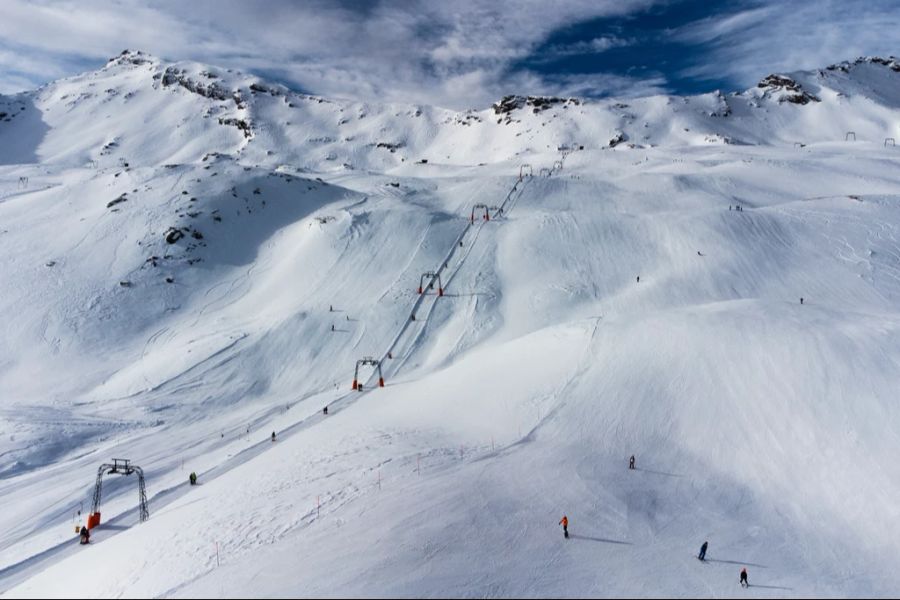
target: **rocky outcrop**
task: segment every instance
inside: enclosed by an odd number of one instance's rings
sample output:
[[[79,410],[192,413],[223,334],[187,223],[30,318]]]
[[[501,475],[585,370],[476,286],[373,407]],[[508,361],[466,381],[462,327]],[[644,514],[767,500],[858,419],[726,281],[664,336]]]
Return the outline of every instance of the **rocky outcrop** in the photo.
[[[877,64],[887,67],[895,72],[900,72],[900,60],[893,56],[885,57],[872,56],[874,57],[860,57],[853,61],[846,61],[830,65],[825,69],[829,71],[839,71],[848,74],[852,67],[863,64]]]
[[[195,81],[186,75],[186,71],[173,66],[168,66],[164,72],[161,79],[162,87],[168,87],[174,85],[178,85],[189,91],[210,99],[223,101],[230,100],[234,100],[237,105],[241,100],[230,90],[225,89],[214,82],[207,84]]]
[[[184,237],[184,232],[180,229],[171,227],[164,233],[165,241],[169,244],[173,244],[177,242]]]
[[[246,139],[250,139],[252,136],[252,130],[250,124],[245,119],[229,118],[219,118],[218,120],[219,124],[234,126],[241,130]]]
[[[770,74],[758,83],[757,87],[763,89],[765,94],[776,98],[779,103],[786,102],[801,105],[805,105],[811,102],[820,102],[819,98],[803,89],[796,81],[786,76],[774,74]]]
[[[153,58],[140,51],[132,51],[128,49],[124,49],[118,56],[109,59],[107,66],[111,64],[121,64],[142,65],[153,62]]]
[[[122,193],[120,196],[111,201],[106,204],[107,208],[111,208],[116,205],[127,201],[127,193]]]
[[[618,131],[614,137],[609,140],[608,147],[613,148],[627,140],[627,136],[622,132]]]
[[[510,95],[504,97],[498,102],[491,105],[496,115],[501,115],[508,114],[518,109],[530,106],[535,114],[539,113],[555,105],[577,105],[581,103],[579,99],[573,98],[545,97],[541,96],[524,96]]]

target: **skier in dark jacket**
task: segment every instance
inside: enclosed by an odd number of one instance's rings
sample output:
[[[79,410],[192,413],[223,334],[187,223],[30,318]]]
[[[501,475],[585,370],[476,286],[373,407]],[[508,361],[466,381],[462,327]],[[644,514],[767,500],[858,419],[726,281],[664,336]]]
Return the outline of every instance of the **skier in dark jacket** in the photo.
[[[747,571],[746,567],[743,567],[740,574],[740,583],[742,587],[749,587],[747,572]]]
[[[704,542],[701,547],[698,557],[701,560],[705,560],[705,557],[708,546],[708,541],[704,541]]]
[[[629,469],[631,470],[635,470],[635,456],[633,455],[632,454],[629,460]]]
[[[80,544],[84,545],[89,543],[90,532],[86,526],[82,526],[80,532]]]

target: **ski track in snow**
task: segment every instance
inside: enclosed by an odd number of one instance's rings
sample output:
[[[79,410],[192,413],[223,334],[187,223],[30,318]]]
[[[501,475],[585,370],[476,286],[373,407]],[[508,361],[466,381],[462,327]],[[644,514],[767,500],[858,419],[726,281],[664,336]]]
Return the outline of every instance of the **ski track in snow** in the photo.
[[[897,565],[898,421],[900,242],[895,149],[882,143],[900,110],[900,86],[890,65],[872,61],[794,76],[822,100],[795,106],[788,89],[762,86],[737,94],[647,98],[467,112],[317,99],[219,68],[182,62],[164,81],[166,62],[126,52],[102,69],[0,101],[28,105],[23,116],[0,127],[0,244],[8,267],[0,271],[0,397],[0,528],[0,592],[4,597],[390,596],[626,596],[653,597],[890,596]],[[96,466],[113,456],[129,456],[147,472],[151,519],[139,525],[133,479],[112,477],[104,483],[103,521],[86,549],[73,536],[77,508],[89,503]],[[362,392],[347,389],[354,361],[369,354],[379,360],[387,387],[378,388],[376,370],[361,369]],[[439,273],[444,291],[415,294],[415,283],[426,269]],[[475,204],[489,206],[491,221],[468,222]],[[172,245],[161,239],[170,226],[188,234]],[[749,568],[751,588],[738,590],[740,566]],[[711,540],[707,562],[695,560],[702,540]],[[563,513],[571,520],[569,541],[556,525]],[[242,97],[218,99],[212,84]],[[16,148],[33,163],[11,164]],[[534,166],[532,176],[517,177],[523,162]],[[200,474],[197,488],[184,481],[192,470]]]

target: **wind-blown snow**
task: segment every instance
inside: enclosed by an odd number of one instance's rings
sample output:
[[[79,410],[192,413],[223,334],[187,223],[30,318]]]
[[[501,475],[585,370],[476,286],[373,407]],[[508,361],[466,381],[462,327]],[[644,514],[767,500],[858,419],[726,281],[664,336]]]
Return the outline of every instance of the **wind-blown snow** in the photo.
[[[892,596],[898,561],[900,325],[900,174],[897,151],[900,68],[894,60],[868,59],[771,79],[745,93],[595,102],[509,100],[495,109],[459,113],[432,107],[363,104],[305,96],[229,70],[128,52],[101,69],[13,97],[0,97],[0,324],[0,589],[8,597],[209,596]],[[147,472],[151,520],[137,524],[135,480],[111,477],[104,482],[103,522],[83,548],[73,534],[79,508],[88,511],[97,466],[113,457],[130,458]],[[362,393],[349,390],[355,363],[365,355],[382,360],[385,389],[369,366],[361,366]],[[438,270],[444,290],[416,294],[422,272]],[[469,221],[475,204],[487,204],[492,219]],[[556,524],[565,513],[571,522],[567,541]],[[706,563],[694,558],[703,540],[710,540]],[[742,566],[748,567],[750,590],[737,586]]]

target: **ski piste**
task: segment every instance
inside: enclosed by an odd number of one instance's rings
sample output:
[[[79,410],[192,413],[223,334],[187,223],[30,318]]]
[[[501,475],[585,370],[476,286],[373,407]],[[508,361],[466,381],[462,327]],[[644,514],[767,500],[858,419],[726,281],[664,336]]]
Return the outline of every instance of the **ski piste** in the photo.
[[[0,100],[0,111],[16,117],[0,122],[0,314],[6,316],[0,350],[0,528],[0,590],[11,596],[211,595],[434,595],[436,588],[460,595],[735,595],[735,571],[747,563],[757,583],[796,596],[891,595],[898,553],[890,522],[900,479],[889,423],[897,419],[898,196],[893,139],[900,94],[892,61],[861,60],[818,71],[792,73],[740,93],[553,103],[539,110],[525,98],[475,112],[318,99],[227,69],[128,52],[97,70]],[[133,479],[104,483],[102,521],[84,548],[73,530],[88,510],[97,467],[119,457],[146,469],[150,519],[140,525]],[[708,533],[718,561],[699,571],[687,558]],[[557,521],[564,508],[578,529],[559,547]],[[362,392],[350,389],[355,365],[366,356],[382,367],[383,388],[371,363],[359,367]],[[641,468],[630,472],[622,458],[634,454]],[[802,90],[819,98],[799,105]],[[835,547],[860,549],[837,557]]]

